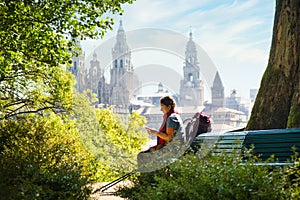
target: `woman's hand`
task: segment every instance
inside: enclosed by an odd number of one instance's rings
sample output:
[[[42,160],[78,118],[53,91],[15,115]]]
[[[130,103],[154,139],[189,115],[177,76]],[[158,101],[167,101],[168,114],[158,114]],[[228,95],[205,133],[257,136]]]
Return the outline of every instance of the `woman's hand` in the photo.
[[[146,127],[146,131],[147,129],[148,134],[152,135],[156,135],[157,133],[157,131],[153,129]]]
[[[167,128],[166,133],[163,133],[153,129],[146,127],[146,131],[147,129],[148,134],[157,136],[168,142],[172,140],[176,131],[174,128]]]

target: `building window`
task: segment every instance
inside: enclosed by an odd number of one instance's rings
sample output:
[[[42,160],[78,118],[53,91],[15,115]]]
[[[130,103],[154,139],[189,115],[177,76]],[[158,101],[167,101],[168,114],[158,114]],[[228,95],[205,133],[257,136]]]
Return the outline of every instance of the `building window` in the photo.
[[[117,60],[115,60],[114,63],[114,67],[117,68]]]
[[[123,68],[123,60],[121,58],[120,63],[120,68]]]
[[[77,68],[77,62],[75,60],[74,65],[74,69],[76,72]]]
[[[193,75],[190,73],[188,76],[188,80],[191,82],[195,81],[193,79]]]

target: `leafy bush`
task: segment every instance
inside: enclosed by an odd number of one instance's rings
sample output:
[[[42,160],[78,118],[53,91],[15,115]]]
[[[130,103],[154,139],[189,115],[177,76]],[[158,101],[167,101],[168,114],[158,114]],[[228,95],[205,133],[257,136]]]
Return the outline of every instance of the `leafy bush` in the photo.
[[[20,117],[14,120],[0,121],[0,197],[6,199],[89,199],[90,189],[87,185],[92,182],[96,171],[96,165],[92,156],[87,152],[80,139],[74,125],[69,120],[66,124],[59,116],[50,114],[52,115],[46,117],[31,115]]]
[[[166,168],[154,173],[140,175],[139,179],[134,181],[134,187],[130,188],[123,188],[119,190],[119,194],[124,197],[141,200],[146,199],[192,199],[208,199],[212,200],[217,199],[271,199],[295,199],[299,198],[299,167],[294,166],[290,173],[295,174],[297,169],[298,179],[287,180],[288,174],[285,167],[277,167],[265,165],[259,165],[253,164],[259,160],[249,157],[246,162],[239,154],[232,154],[210,155],[203,159],[191,154],[184,157]]]
[[[85,145],[88,150],[97,160],[99,164],[97,175],[97,181],[110,181],[123,175],[136,168],[136,154],[141,151],[141,147],[148,141],[147,136],[142,129],[146,121],[145,118],[140,116],[134,112],[127,117],[115,114],[110,108],[102,109],[94,108],[90,106],[95,100],[93,98],[94,95],[89,90],[81,94],[77,94],[74,107],[74,119],[76,122],[76,126]]]
[[[294,199],[296,200],[300,199],[300,159],[297,152],[295,152],[294,161],[294,165],[288,166],[286,170],[286,175],[284,181],[285,181],[287,185],[284,189],[284,192],[288,194],[290,194],[290,199]]]

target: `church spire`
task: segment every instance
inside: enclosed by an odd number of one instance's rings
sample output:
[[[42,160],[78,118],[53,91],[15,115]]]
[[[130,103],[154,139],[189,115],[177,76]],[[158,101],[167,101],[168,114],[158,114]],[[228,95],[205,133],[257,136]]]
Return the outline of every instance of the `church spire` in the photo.
[[[189,39],[186,46],[185,59],[184,73],[184,77],[185,81],[188,81],[192,82],[197,81],[200,79],[200,69],[198,65],[197,52],[196,45],[193,40],[192,37],[192,31],[190,31],[189,35]],[[197,86],[195,87],[198,87],[198,84],[196,84]]]
[[[123,26],[122,20],[120,20],[119,25],[119,31],[124,31]]]
[[[223,84],[220,77],[218,70],[217,72],[214,79],[213,86],[215,88],[224,88],[223,85]]]
[[[97,59],[97,55],[95,51],[94,50],[93,56],[93,60],[96,61]]]
[[[111,104],[116,105],[129,105],[129,101],[132,95],[133,91],[133,67],[131,63],[131,52],[127,44],[126,39],[126,35],[124,30],[122,21],[120,21],[116,37],[116,42],[112,50],[112,56],[113,60],[110,72],[111,73],[110,84],[113,87],[111,93]]]
[[[195,67],[197,66],[198,62],[197,55],[197,51],[195,42],[193,41],[192,32],[193,31],[190,31],[189,36],[189,40],[187,44],[185,53],[186,61],[187,62],[188,62]]]
[[[113,51],[117,54],[123,54],[129,50],[129,48],[126,41],[126,36],[123,26],[122,20],[120,20],[119,27],[117,32],[116,41]]]
[[[214,79],[213,85],[211,89],[212,95],[212,107],[216,108],[220,107],[224,107],[225,103],[224,88],[223,84],[220,77],[219,72],[217,72]]]
[[[185,58],[185,64],[183,67],[183,71],[184,79],[181,81],[180,86],[180,99],[181,103],[179,103],[183,106],[190,106],[194,105],[199,106],[203,105],[204,97],[204,88],[202,80],[200,80],[200,69],[197,57],[197,51],[195,42],[193,40],[192,35],[192,31],[190,31],[188,41],[186,45]]]

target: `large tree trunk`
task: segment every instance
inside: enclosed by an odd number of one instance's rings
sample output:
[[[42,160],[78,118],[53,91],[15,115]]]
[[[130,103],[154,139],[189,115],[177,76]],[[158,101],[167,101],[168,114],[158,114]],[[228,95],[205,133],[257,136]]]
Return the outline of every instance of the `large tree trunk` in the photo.
[[[252,111],[251,116],[246,128],[248,130],[300,127],[300,70],[299,66],[300,52],[300,4],[299,0],[276,0],[276,9],[274,22],[273,33],[269,62],[262,79],[259,91]]]

